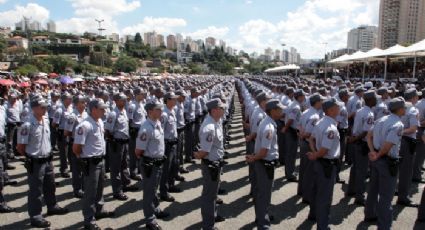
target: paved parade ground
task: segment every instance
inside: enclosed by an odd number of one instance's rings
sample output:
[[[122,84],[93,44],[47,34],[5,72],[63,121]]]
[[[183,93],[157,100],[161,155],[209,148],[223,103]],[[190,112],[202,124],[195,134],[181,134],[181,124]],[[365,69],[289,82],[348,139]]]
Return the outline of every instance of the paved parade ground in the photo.
[[[216,224],[219,229],[231,230],[236,229],[253,229],[255,216],[252,200],[249,196],[248,168],[245,162],[245,153],[244,136],[242,130],[240,108],[237,103],[236,111],[230,132],[232,138],[229,151],[230,155],[229,164],[224,167],[224,174],[222,178],[222,188],[227,190],[227,194],[219,196],[224,200],[224,204],[219,206],[219,214],[225,217],[227,221]],[[197,164],[185,166],[192,172],[183,175],[187,180],[179,185],[185,192],[173,195],[177,201],[173,203],[162,202],[160,207],[172,215],[165,220],[159,220],[159,224],[165,229],[177,230],[182,229],[201,229],[200,197],[202,188],[200,165],[198,160]],[[281,166],[276,172],[274,188],[270,213],[275,216],[272,225],[272,229],[310,229],[315,228],[314,223],[307,220],[309,208],[306,204],[301,203],[300,197],[296,196],[297,183],[289,183],[283,178],[284,174],[283,168]],[[125,193],[130,197],[127,201],[121,201],[113,200],[111,186],[108,178],[105,189],[105,208],[109,210],[115,210],[115,218],[103,219],[97,222],[102,229],[143,229],[145,225],[142,209],[142,191]],[[27,193],[28,189],[26,173],[22,162],[12,162],[16,169],[9,172],[11,179],[19,180],[17,186],[6,186],[4,193],[9,206],[16,208],[16,213],[0,214],[0,229],[11,229],[15,230],[31,228],[27,211]],[[336,184],[334,192],[334,197],[331,209],[331,229],[376,229],[376,225],[370,225],[363,222],[363,208],[353,204],[355,198],[345,198],[343,194],[346,185]],[[81,229],[84,225],[81,210],[82,201],[73,197],[71,186],[71,179],[60,178],[57,173],[57,187],[56,194],[59,205],[70,210],[67,215],[46,217],[51,223],[52,229]],[[406,208],[395,205],[393,229],[425,229],[425,225],[415,225],[417,214],[417,208]],[[424,184],[414,184],[415,191],[412,200],[419,203]],[[347,181],[349,170],[345,168],[341,175],[342,179]],[[58,156],[56,156],[54,163],[58,173],[59,165]]]

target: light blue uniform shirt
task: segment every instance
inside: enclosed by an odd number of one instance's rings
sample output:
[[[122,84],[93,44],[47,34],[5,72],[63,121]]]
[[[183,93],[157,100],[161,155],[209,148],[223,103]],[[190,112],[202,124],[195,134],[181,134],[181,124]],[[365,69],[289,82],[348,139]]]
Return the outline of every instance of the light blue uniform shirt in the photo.
[[[364,106],[364,107],[357,111],[355,116],[353,128],[353,135],[356,136],[360,136],[363,132],[367,132],[371,130],[373,128],[374,120],[374,114],[370,107],[366,106]],[[365,136],[362,140],[366,141],[366,137]]]
[[[199,131],[200,150],[209,153],[205,158],[211,161],[217,161],[222,159],[224,154],[223,139],[223,134],[221,120],[217,122],[209,115],[208,115],[203,122]]]
[[[164,131],[164,136],[165,140],[173,140],[177,139],[177,121],[174,110],[169,110],[168,107],[164,107],[163,112],[161,118],[161,124]]]
[[[315,147],[318,152],[322,147],[328,150],[327,154],[322,158],[331,159],[335,159],[339,158],[340,154],[340,138],[339,133],[337,127],[337,122],[332,118],[328,116],[324,116],[317,124],[314,128],[312,135],[316,139]]]
[[[401,142],[402,134],[404,127],[403,123],[401,121],[400,117],[391,113],[390,115],[385,116],[378,120],[375,125],[373,129],[373,145],[376,150],[380,150],[384,143],[387,142],[394,144],[387,155],[392,158],[399,158],[399,153]]]
[[[25,151],[28,156],[35,158],[45,158],[51,155],[50,129],[48,117],[43,117],[41,122],[37,121],[35,117],[31,116],[29,120],[22,125],[18,131],[18,139],[17,137],[18,144],[22,144],[26,145],[25,147]]]
[[[136,149],[144,150],[144,156],[152,158],[163,158],[165,149],[164,136],[164,132],[161,125],[160,121],[153,121],[148,118],[142,125],[139,130],[138,137],[136,140]]]
[[[267,116],[266,117],[266,118],[262,120],[258,128],[255,144],[254,150],[255,154],[259,153],[261,149],[267,149],[267,155],[264,159],[264,160],[271,161],[278,159],[279,155],[277,139],[277,126],[275,122],[271,117]]]
[[[401,117],[401,120],[405,128],[405,129],[415,126],[419,127],[419,112],[417,108],[411,105],[413,104],[410,103],[406,103],[407,108],[406,111],[405,115]],[[409,137],[415,139],[417,138],[417,132],[410,134],[403,134],[403,136]]]
[[[127,116],[126,110],[124,108],[121,112],[118,108],[115,108],[112,112],[108,114],[106,123],[105,124],[105,129],[109,131],[114,138],[119,139],[129,139],[129,120]]]
[[[95,121],[90,115],[85,120],[80,123],[76,128],[76,132],[74,138],[74,144],[78,144],[83,145],[81,154],[81,158],[101,157],[105,155],[106,147],[104,136],[104,125],[102,120]]]

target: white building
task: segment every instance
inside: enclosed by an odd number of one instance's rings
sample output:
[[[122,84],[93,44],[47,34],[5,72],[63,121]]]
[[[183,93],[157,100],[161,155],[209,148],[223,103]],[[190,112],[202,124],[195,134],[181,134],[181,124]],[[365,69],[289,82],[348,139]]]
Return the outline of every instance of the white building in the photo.
[[[47,23],[47,31],[49,32],[56,33],[56,24],[53,20],[49,20]]]
[[[366,52],[372,49],[377,46],[378,38],[378,28],[375,26],[360,26],[360,27],[353,29],[348,32],[347,47],[348,49],[359,50],[365,52]]]
[[[113,34],[107,36],[108,40],[115,41],[115,42],[119,42],[120,40],[119,34],[115,33],[111,33]]]
[[[153,32],[144,33],[144,44],[147,45],[149,44],[151,48],[152,47],[157,47],[161,44],[158,43],[158,39],[157,34],[154,30]]]
[[[33,31],[41,31],[42,29],[41,23],[37,21],[34,21],[29,24],[29,29]]]

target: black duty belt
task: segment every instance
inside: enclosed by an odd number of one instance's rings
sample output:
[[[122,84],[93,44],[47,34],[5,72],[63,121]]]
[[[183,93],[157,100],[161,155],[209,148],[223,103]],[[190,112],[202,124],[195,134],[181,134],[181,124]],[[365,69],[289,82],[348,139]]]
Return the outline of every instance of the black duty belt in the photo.
[[[319,158],[321,162],[322,161],[327,162],[335,165],[338,164],[339,160],[337,159],[331,159],[323,158]]]
[[[52,161],[52,156],[45,157],[43,158],[38,158],[32,157],[26,156],[31,159],[31,161],[41,164]]]
[[[125,144],[129,143],[129,139],[123,139],[113,138],[113,141],[120,144]]]

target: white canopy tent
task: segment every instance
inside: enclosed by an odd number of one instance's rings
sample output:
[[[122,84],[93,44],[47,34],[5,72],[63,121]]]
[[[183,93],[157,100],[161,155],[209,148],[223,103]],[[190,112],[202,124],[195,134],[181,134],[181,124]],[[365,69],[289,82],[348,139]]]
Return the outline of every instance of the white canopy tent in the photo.
[[[287,65],[281,66],[273,68],[271,68],[264,71],[267,73],[280,72],[288,70],[299,70],[300,68],[300,67],[294,64],[291,64]]]

